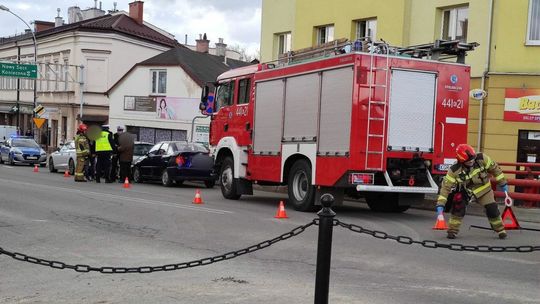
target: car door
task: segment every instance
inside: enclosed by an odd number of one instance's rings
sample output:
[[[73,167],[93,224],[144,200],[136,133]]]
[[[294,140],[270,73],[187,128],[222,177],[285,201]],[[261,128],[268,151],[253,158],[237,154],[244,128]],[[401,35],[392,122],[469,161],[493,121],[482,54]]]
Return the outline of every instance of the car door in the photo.
[[[159,179],[161,178],[161,174],[164,168],[164,161],[167,157],[167,152],[169,147],[169,143],[163,143],[162,145],[157,152],[151,159],[152,173],[153,178]]]
[[[64,169],[68,166],[67,165],[66,153],[68,149],[68,144],[66,144],[61,147],[61,148],[58,152],[58,153],[57,157],[53,160],[56,168],[59,169]]]
[[[162,145],[162,143],[160,142],[152,147],[148,153],[144,158],[139,164],[139,168],[142,176],[145,178],[151,178],[152,172],[152,163],[158,153],[159,150]]]
[[[233,79],[219,83],[216,90],[216,96],[214,104],[214,115],[212,116],[210,138],[210,143],[216,146],[221,138],[232,135],[229,129],[230,127],[230,122],[234,113],[232,112],[234,103],[235,91],[235,80]]]

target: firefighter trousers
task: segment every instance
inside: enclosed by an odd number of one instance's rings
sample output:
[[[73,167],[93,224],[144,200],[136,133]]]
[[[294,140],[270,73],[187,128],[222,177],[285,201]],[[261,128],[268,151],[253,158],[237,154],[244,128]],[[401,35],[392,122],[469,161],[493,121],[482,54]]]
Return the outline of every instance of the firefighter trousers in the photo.
[[[493,230],[499,234],[505,232],[504,225],[501,216],[494,198],[494,194],[492,190],[484,195],[474,200],[485,208],[485,212],[489,222]],[[463,201],[453,202],[453,204],[450,217],[448,225],[448,233],[455,235],[458,233],[464,217],[466,213],[466,202]]]
[[[86,181],[84,174],[85,164],[86,158],[81,156],[77,156],[76,160],[75,175],[74,177],[75,181]]]

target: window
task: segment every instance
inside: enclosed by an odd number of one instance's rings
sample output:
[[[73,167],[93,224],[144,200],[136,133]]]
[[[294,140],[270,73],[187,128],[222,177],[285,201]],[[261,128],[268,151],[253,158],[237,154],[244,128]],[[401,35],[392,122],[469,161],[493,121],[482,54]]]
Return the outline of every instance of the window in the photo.
[[[459,40],[465,43],[467,39],[468,23],[468,7],[459,7],[443,11],[442,30],[442,39],[447,40]]]
[[[277,35],[278,54],[278,58],[281,54],[287,53],[292,50],[291,49],[291,33],[283,33]]]
[[[356,21],[356,35],[355,39],[357,40],[361,39],[362,40],[365,38],[369,37],[371,41],[375,41],[376,39],[377,20],[375,19],[365,19],[367,20],[362,20]]]
[[[242,79],[239,81],[238,104],[244,104],[249,103],[250,91],[250,79]]]
[[[227,106],[231,106],[233,103],[234,85],[234,81],[232,81],[228,83],[223,83],[218,86],[218,87],[215,106],[215,112],[219,111],[219,109],[220,109]]]
[[[166,70],[153,70],[151,71],[152,79],[152,89],[151,93],[154,94],[166,94],[166,84],[167,74]]]
[[[527,32],[527,45],[540,45],[540,0],[530,0],[529,5],[528,25]]]
[[[157,144],[151,148],[149,152],[148,151],[149,155],[158,155],[158,152],[160,148],[162,145],[162,143],[159,143]]]
[[[326,43],[334,40],[334,26],[332,25],[328,25],[326,26],[316,27],[317,37],[317,43],[318,45]]]

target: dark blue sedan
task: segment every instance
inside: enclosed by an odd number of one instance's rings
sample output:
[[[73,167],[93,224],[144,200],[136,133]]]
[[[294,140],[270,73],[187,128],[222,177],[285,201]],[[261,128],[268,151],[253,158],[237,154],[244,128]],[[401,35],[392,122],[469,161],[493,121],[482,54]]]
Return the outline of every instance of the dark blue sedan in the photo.
[[[204,181],[206,188],[212,188],[215,184],[218,175],[213,171],[214,163],[213,158],[209,156],[208,150],[201,144],[182,141],[164,141],[153,146],[147,154],[136,161],[133,166],[133,178],[135,182],[140,183],[144,181],[161,181],[162,185],[169,187],[174,183],[181,184],[186,180],[193,181]]]
[[[38,145],[32,137],[17,136],[19,137],[10,137],[6,142],[1,145],[0,150],[0,163],[9,163],[10,165],[19,164],[26,164],[33,165],[38,164],[43,167],[46,165],[47,156],[45,151]]]

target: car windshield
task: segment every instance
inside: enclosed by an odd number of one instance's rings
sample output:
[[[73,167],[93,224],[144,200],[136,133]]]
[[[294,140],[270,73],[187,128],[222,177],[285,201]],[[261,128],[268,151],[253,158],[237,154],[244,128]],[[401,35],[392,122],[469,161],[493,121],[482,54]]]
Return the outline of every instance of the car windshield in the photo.
[[[142,156],[147,154],[153,146],[152,144],[135,144],[133,154],[137,156]]]
[[[199,152],[208,153],[208,151],[202,144],[194,143],[177,142],[170,145],[172,145],[175,152]]]
[[[16,147],[35,148],[39,148],[39,145],[32,139],[14,139],[11,146]]]

